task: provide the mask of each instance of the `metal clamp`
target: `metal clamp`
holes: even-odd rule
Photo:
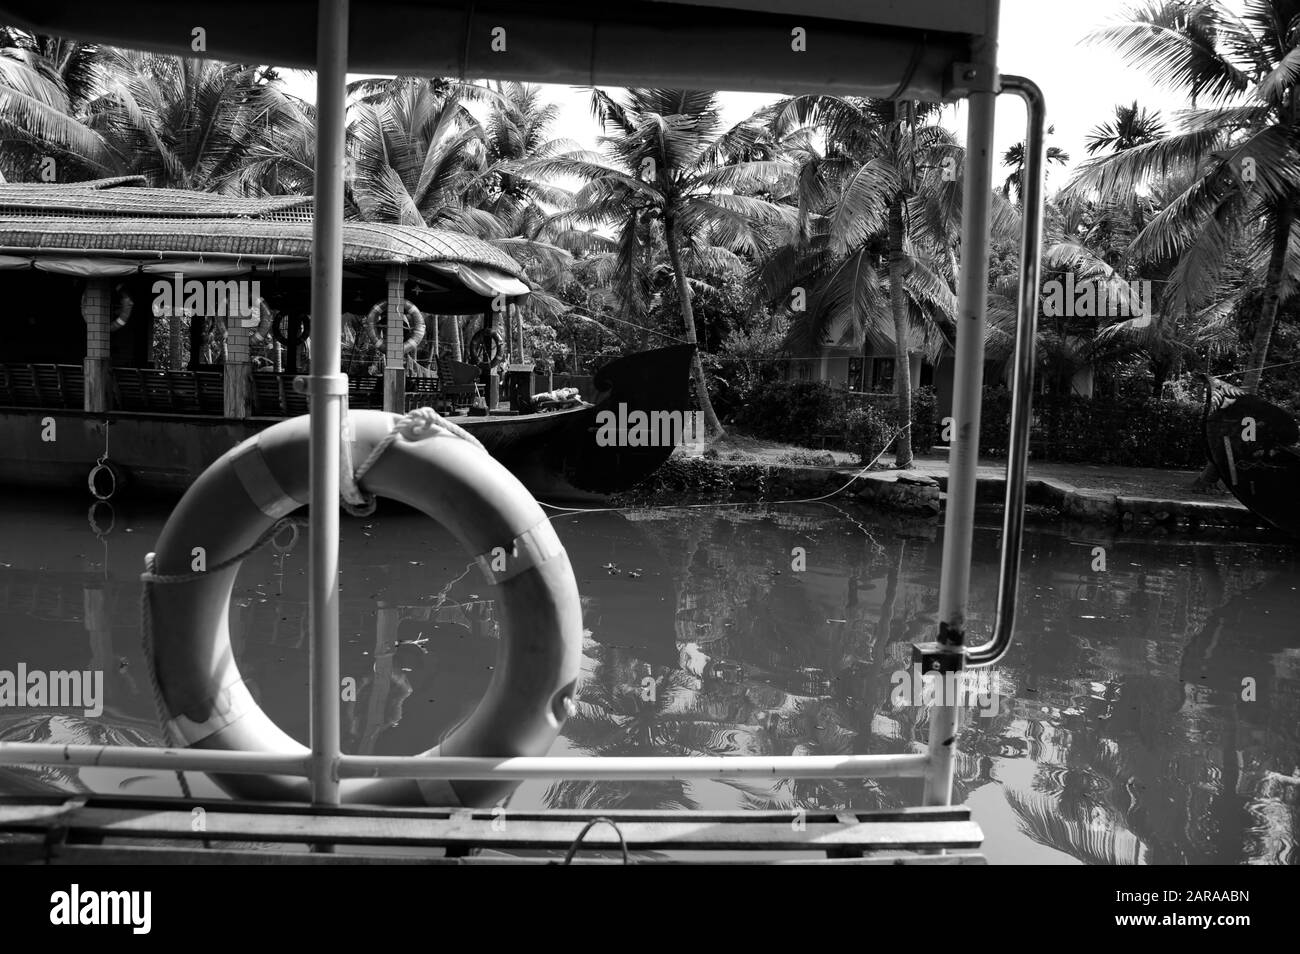
[[[298,375],[293,380],[293,388],[298,393],[307,394],[312,397],[323,396],[344,396],[348,394],[348,376],[344,373],[330,375]]]
[[[946,97],[966,97],[974,93],[1000,93],[1002,89],[1002,78],[993,65],[970,62],[959,62],[952,64],[946,88],[944,92]]]

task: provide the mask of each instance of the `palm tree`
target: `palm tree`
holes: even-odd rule
[[[1010,198],[1014,192],[1016,204],[1020,204],[1021,200],[1024,169],[1026,159],[1025,144],[1022,140],[1008,148],[1003,155],[1002,164],[1012,170],[1004,181],[1002,193],[1005,198]],[[1071,155],[1058,147],[1048,146],[1046,150],[1046,162],[1049,166],[1053,162],[1063,165],[1069,162]],[[1047,135],[1055,134],[1055,126],[1048,126]]]
[[[716,93],[705,91],[661,89],[628,89],[619,100],[600,90],[592,90],[592,108],[605,133],[600,142],[608,157],[579,151],[529,166],[539,173],[573,176],[585,182],[575,198],[571,221],[595,226],[608,225],[616,229],[617,260],[610,276],[626,309],[636,314],[648,289],[646,268],[658,247],[664,248],[675,282],[685,341],[698,346],[691,369],[708,430],[717,438],[725,433],[711,402],[700,355],[687,251],[720,248],[735,254],[754,256],[763,249],[765,228],[791,220],[791,210],[759,196],[744,193],[789,171],[785,162],[748,157],[761,135],[760,129],[749,121],[725,130],[720,119]]]
[[[87,107],[89,125],[103,136],[123,173],[145,176],[152,186],[210,191],[232,191],[244,182],[240,171],[258,146],[286,132],[300,133],[304,119],[296,101],[286,94],[274,69],[105,48],[102,54],[103,90]]]
[[[1135,100],[1129,107],[1119,103],[1115,107],[1115,118],[1094,127],[1086,137],[1086,150],[1091,157],[1103,153],[1116,153],[1159,140],[1167,134],[1167,128],[1158,111],[1149,112]]]
[[[110,175],[116,172],[114,161],[101,137],[85,123],[84,107],[97,90],[100,47],[4,27],[0,29],[0,133],[7,137],[3,166],[9,177],[27,179],[41,173],[40,165],[47,156],[55,160],[58,180],[76,179],[86,175]]]
[[[1256,393],[1280,307],[1294,238],[1300,187],[1300,32],[1294,28],[1300,9],[1294,0],[1245,0],[1241,15],[1221,0],[1190,3],[1167,1],[1134,12],[1130,21],[1100,29],[1092,38],[1113,48],[1164,86],[1187,93],[1195,105],[1180,116],[1182,129],[1085,164],[1071,187],[1077,193],[1095,192],[1109,196],[1129,196],[1170,174],[1186,174],[1186,187],[1151,220],[1133,242],[1136,250],[1162,257],[1176,255],[1196,263],[1186,274],[1201,288],[1214,285],[1235,244],[1246,243],[1262,273],[1263,294],[1243,387]],[[1212,105],[1196,107],[1202,99]]]
[[[920,329],[933,350],[950,341],[956,306],[952,283],[957,265],[954,250],[961,198],[957,169],[963,153],[951,134],[935,121],[937,106],[802,95],[779,103],[769,109],[771,134],[797,152],[799,172],[789,185],[799,220],[785,242],[763,261],[757,284],[759,299],[775,303],[797,286],[808,288],[807,314],[794,324],[792,344],[815,347],[852,329],[857,342],[889,342],[894,349],[898,433],[895,467],[912,467],[910,354]],[[824,129],[824,152],[817,137],[800,133]]]

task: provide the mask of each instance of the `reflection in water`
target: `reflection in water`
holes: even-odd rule
[[[1131,540],[1035,532],[1026,541],[1019,640],[998,674],[996,713],[965,711],[955,797],[982,806],[995,796],[1004,815],[978,815],[990,843],[1092,863],[1296,863],[1300,766],[1300,565],[1286,548],[1177,539]],[[926,709],[894,703],[891,676],[910,667],[910,644],[933,630],[941,545],[935,525],[913,526],[845,506],[649,511],[564,516],[555,521],[578,575],[587,629],[580,699],[556,751],[610,755],[848,754],[923,751],[929,728]],[[467,557],[427,519],[394,509],[344,524],[341,608],[344,746],[347,751],[396,755],[427,749],[467,716],[490,683],[505,619]],[[107,708],[95,724],[52,710],[0,710],[0,737],[60,741],[158,741],[139,643],[138,572],[166,513],[97,510],[90,530],[80,505],[39,500],[0,506],[0,668],[104,669]],[[231,612],[233,640],[243,673],[272,718],[301,739],[307,731],[306,555],[301,540],[295,548],[258,553],[241,571]],[[776,780],[769,782],[570,782],[520,787],[513,807],[870,809],[917,803],[919,781]],[[976,633],[988,628],[995,602],[997,533],[977,535],[972,611]],[[0,773],[0,790],[83,789],[105,783],[73,769]],[[134,777],[113,784],[171,794],[175,779]],[[1107,547],[1107,570],[1092,570],[1097,545]],[[796,546],[806,551],[806,569],[797,571]]]

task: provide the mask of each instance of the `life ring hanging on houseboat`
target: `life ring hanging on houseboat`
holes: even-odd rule
[[[306,315],[299,316],[299,332],[291,341],[288,332],[289,315],[286,310],[275,315],[271,322],[270,327],[271,334],[274,339],[286,347],[296,347],[308,342],[310,337],[311,325],[310,316]]]
[[[352,459],[366,461],[358,471],[357,486],[363,493],[402,501],[441,523],[476,559],[491,584],[497,585],[504,630],[496,670],[484,697],[473,713],[423,756],[539,756],[547,753],[572,705],[581,658],[582,619],[579,595],[569,559],[541,508],[513,475],[475,444],[436,427],[419,434],[432,412],[416,412],[403,418],[381,411],[350,411]],[[147,562],[145,626],[161,713],[174,744],[209,749],[303,754],[308,750],[273,723],[245,686],[232,650],[228,622],[231,594],[243,555],[277,529],[282,518],[309,501],[309,416],[276,423],[225,454],[199,477],[175,508]],[[375,779],[344,779],[340,797],[348,803],[489,807],[513,790],[518,782]],[[306,779],[239,774],[213,776],[217,784],[236,798],[304,801],[311,795]],[[195,573],[199,553],[207,569]]]
[[[404,327],[410,327],[403,345],[403,353],[412,356],[426,335],[426,324],[424,316],[418,307],[408,299],[403,299]],[[381,300],[372,307],[363,320],[373,345],[383,347],[384,341],[378,330],[379,321],[386,319],[388,304],[386,300]]]
[[[505,345],[504,339],[496,329],[480,329],[472,335],[468,345],[468,351],[472,363],[489,365],[494,367],[504,363]]]
[[[254,305],[248,318],[256,322],[256,326],[250,334],[250,339],[252,343],[260,345],[266,342],[272,331],[277,315],[265,299],[259,297]]]
[[[134,302],[122,282],[114,286],[113,295],[116,306],[114,315],[109,325],[110,333],[118,331],[128,323],[134,307]],[[80,303],[81,312],[84,318],[86,312],[86,297],[90,289],[86,288],[82,295]]]

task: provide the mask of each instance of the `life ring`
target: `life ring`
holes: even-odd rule
[[[286,310],[275,315],[271,322],[270,330],[274,339],[287,347],[296,347],[309,341],[311,326],[310,316],[304,315],[299,317],[300,325],[299,335],[291,342],[288,337],[287,321],[289,316]]]
[[[134,302],[122,282],[114,285],[113,294],[118,306],[116,313],[109,325],[110,332],[116,332],[127,324],[133,311]],[[86,297],[90,289],[88,287],[82,294],[80,305],[83,316],[86,312]]]
[[[410,330],[403,345],[403,354],[413,355],[424,338],[426,333],[425,319],[419,308],[409,300],[403,299],[404,326],[409,325]],[[378,330],[378,325],[381,320],[386,319],[388,305],[386,300],[381,300],[374,305],[366,315],[364,322],[373,345],[383,347],[384,341]]]
[[[247,318],[242,320],[256,322],[256,326],[250,334],[251,342],[259,345],[265,343],[271,333],[276,316],[276,312],[271,307],[264,298],[258,298]]]
[[[474,333],[469,342],[468,349],[471,363],[495,366],[504,363],[505,341],[496,329],[480,329]]]
[[[100,458],[89,472],[87,478],[87,485],[90,492],[98,501],[106,502],[112,498],[115,494],[126,482],[126,476],[120,467],[104,458]]]
[[[493,680],[476,710],[424,756],[540,756],[546,754],[572,707],[581,658],[582,613],[571,563],[539,505],[509,471],[474,445],[441,431],[426,439],[392,439],[359,481],[363,492],[401,501],[438,521],[472,554],[497,590],[504,630]],[[177,744],[209,750],[245,750],[300,755],[308,750],[278,727],[256,703],[242,680],[230,642],[228,611],[239,564],[219,568],[309,499],[309,417],[302,416],[275,424],[224,454],[195,481],[171,514],[148,561],[146,622],[152,630],[152,662],[165,718]],[[346,803],[489,807],[513,790],[518,782],[375,779],[344,779],[340,796]],[[213,776],[216,783],[235,798],[304,801],[311,797],[307,779],[239,774]],[[350,411],[354,460],[366,460],[395,427],[399,415],[370,410]],[[194,548],[202,546],[209,572],[194,573]]]

